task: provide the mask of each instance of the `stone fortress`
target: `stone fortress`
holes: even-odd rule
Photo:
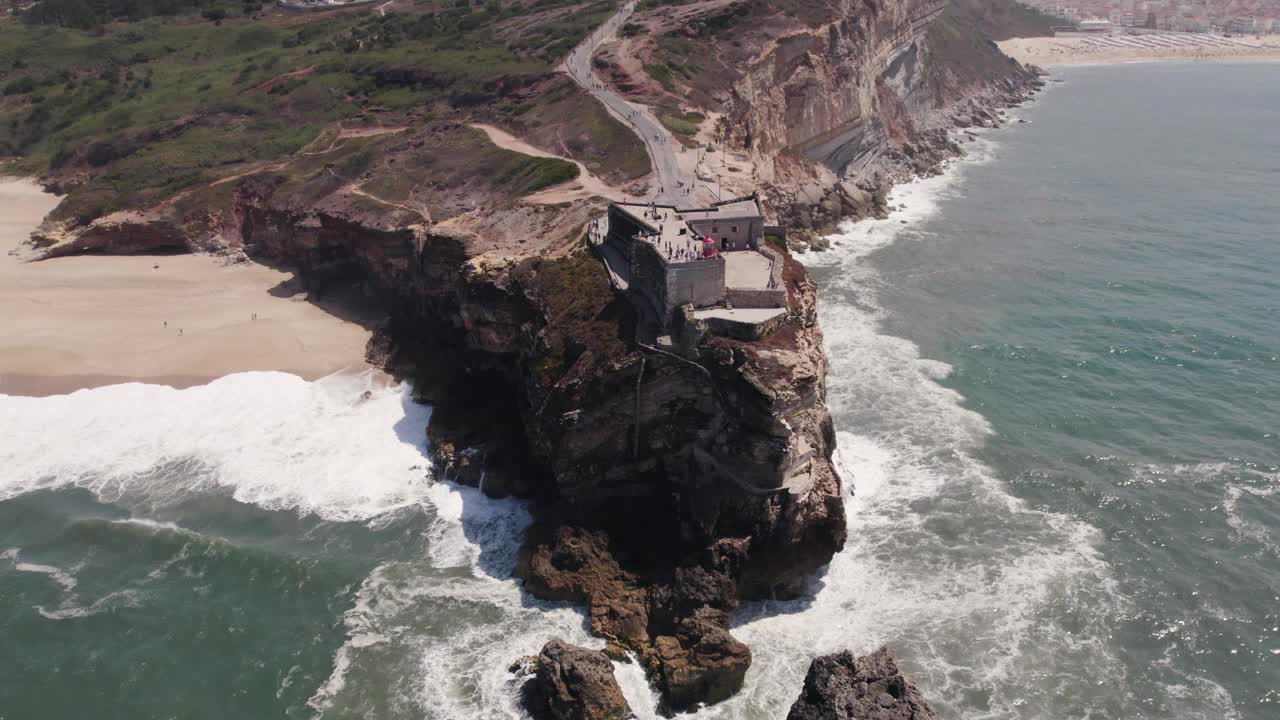
[[[782,228],[765,225],[764,212],[756,195],[717,202],[705,208],[685,208],[654,202],[610,202],[607,214],[591,225],[589,238],[608,269],[613,285],[628,297],[646,325],[653,327],[659,345],[670,345],[671,332],[692,324],[711,332],[747,340],[760,339],[777,327],[785,319],[787,299],[781,276],[784,262],[780,253],[768,244],[767,236],[785,237]]]

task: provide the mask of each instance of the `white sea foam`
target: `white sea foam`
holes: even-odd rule
[[[636,720],[657,720],[661,717],[658,712],[659,698],[654,689],[649,685],[645,671],[634,655],[629,655],[629,662],[614,662],[614,673],[623,694]]]
[[[1083,608],[1123,603],[1096,548],[1097,531],[1065,516],[1037,512],[1011,496],[990,469],[972,457],[992,430],[982,416],[962,408],[959,395],[937,383],[950,369],[944,364],[922,358],[913,343],[879,332],[883,314],[873,296],[880,279],[864,259],[909,229],[899,218],[925,219],[937,210],[937,198],[961,172],[955,165],[945,175],[896,188],[892,202],[908,206],[890,219],[845,228],[833,251],[809,255],[810,262],[840,266],[842,277],[861,291],[858,304],[824,301],[821,312],[833,368],[827,397],[840,427],[837,464],[855,490],[850,505],[850,540],[808,598],[791,603],[751,603],[738,613],[734,633],[753,648],[754,662],[740,695],[689,717],[765,719],[784,716],[814,655],[848,648],[862,653],[885,641],[897,646],[909,669],[944,709],[971,717],[1027,718],[1060,716],[1065,710],[1104,713],[1087,695],[1106,682],[1123,694],[1124,668],[1105,646],[1105,622],[1081,610],[1080,628],[1062,628],[1057,618]],[[372,706],[370,678],[353,681],[360,668],[376,667],[393,676],[405,673],[421,679],[408,701],[431,718],[519,718],[514,682],[505,669],[516,656],[535,653],[550,636],[598,648],[579,610],[545,605],[522,595],[516,584],[501,579],[512,564],[526,515],[519,504],[485,500],[473,491],[437,486],[428,501],[437,514],[429,533],[428,568],[399,563],[381,567],[366,580],[346,621],[349,640],[335,657],[334,673],[311,703],[323,715]],[[635,664],[615,667],[625,695],[641,719],[655,716],[656,700]],[[1085,692],[1085,697],[1062,698],[1064,688]]]
[[[1242,502],[1248,506],[1251,499],[1269,497],[1280,494],[1280,470],[1233,462],[1204,462],[1206,463],[1141,464],[1134,467],[1129,482],[1150,485],[1173,482],[1182,485],[1209,483],[1222,488],[1222,502],[1220,506],[1226,521],[1238,540],[1259,546],[1272,555],[1280,556],[1280,533],[1270,524],[1253,517],[1240,506]]]
[[[422,501],[428,487],[423,432],[430,409],[412,402],[407,386],[379,387],[371,373],[336,375],[312,383],[285,373],[253,372],[226,376],[207,385],[180,390],[157,385],[123,384],[45,398],[0,396],[0,462],[7,470],[0,482],[0,500],[36,490],[74,485],[89,489],[104,500],[158,507],[197,491],[225,491],[240,501],[275,510],[290,509],[332,520],[363,520]]]
[[[892,187],[886,199],[891,212],[886,219],[867,219],[855,222],[845,221],[829,238],[831,245],[830,250],[811,252],[799,258],[806,264],[813,266],[837,265],[864,275],[873,272],[856,262],[874,252],[893,243],[905,231],[913,231],[919,223],[937,214],[941,201],[957,188],[957,181],[963,178],[965,169],[990,162],[998,156],[998,144],[986,137],[980,136],[966,145],[966,156],[962,159],[948,162],[940,174]]]
[[[735,635],[751,646],[755,659],[742,694],[691,718],[781,718],[797,694],[810,658],[844,648],[863,653],[886,641],[897,647],[908,670],[945,711],[971,718],[1116,717],[1135,714],[1122,665],[1106,645],[1107,613],[1125,604],[1096,548],[1098,533],[1082,522],[1026,507],[974,455],[992,430],[984,418],[960,406],[961,396],[937,383],[950,368],[922,357],[913,343],[879,332],[884,315],[874,293],[886,281],[865,260],[931,215],[966,165],[958,162],[942,175],[895,188],[890,202],[908,206],[889,219],[843,227],[833,250],[806,256],[809,263],[839,267],[843,281],[859,292],[857,305],[825,297],[821,309],[832,366],[828,398],[840,430],[837,463],[851,487],[848,543],[803,601],[747,604],[736,616]],[[421,558],[383,562],[363,581],[342,621],[347,634],[328,675],[308,704],[320,716],[421,716],[453,719],[522,717],[509,664],[554,637],[596,648],[581,609],[531,600],[509,576],[529,514],[522,502],[486,499],[475,490],[427,482],[422,442],[429,409],[412,404],[406,388],[379,388],[367,379],[342,376],[311,383],[280,373],[245,373],[186,390],[129,384],[43,399],[0,397],[1,500],[34,490],[76,485],[104,497],[157,506],[195,492],[218,491],[259,506],[383,526],[406,513],[426,513],[431,520]],[[654,698],[637,664],[616,668],[626,696],[642,720],[654,716]],[[137,598],[111,594],[86,607],[69,606],[46,612],[53,619],[77,617]],[[982,138],[971,144],[980,163],[995,147]],[[1191,696],[1183,717],[1209,717]],[[1120,698],[1115,705],[1094,704],[1096,697]],[[186,472],[156,472],[179,463]]]
[[[157,521],[146,518],[133,517],[129,518],[112,520],[110,522],[117,525],[129,525],[143,528],[154,531],[164,531],[194,535],[200,534],[194,531],[181,527],[175,523],[167,521]]]
[[[1247,507],[1251,499],[1271,497],[1280,494],[1280,470],[1235,462],[1212,462],[1208,463],[1186,463],[1166,465],[1144,464],[1134,468],[1132,482],[1154,484],[1172,481],[1182,484],[1193,483],[1211,483],[1222,488],[1223,497],[1221,508],[1227,523],[1239,540],[1259,546],[1272,555],[1280,556],[1280,533],[1270,524],[1253,517],[1241,506],[1242,501]]]
[[[19,572],[36,573],[46,575],[66,593],[72,593],[77,585],[77,581],[73,574],[61,568],[43,564],[20,562],[15,561],[18,555],[14,554],[14,569]]]
[[[523,718],[518,702],[517,678],[507,670],[518,657],[536,654],[552,636],[586,647],[602,648],[603,642],[589,634],[580,608],[540,602],[525,596],[514,581],[489,575],[483,558],[472,569],[461,572],[436,568],[425,562],[398,562],[381,565],[360,585],[354,605],[344,618],[349,638],[335,655],[333,673],[308,703],[320,717],[346,715],[354,708],[437,718]],[[481,553],[497,550],[496,570],[501,569],[508,548],[518,545],[520,535],[508,537],[476,537]],[[528,517],[520,503],[471,497],[482,504],[490,504],[487,513],[504,514],[513,521]],[[382,687],[390,679],[394,687]]]
[[[1276,539],[1280,536],[1275,529],[1246,516],[1239,508],[1241,499],[1246,496],[1267,497],[1280,493],[1280,485],[1264,487],[1230,484],[1224,488],[1224,500],[1223,507],[1228,523],[1239,537],[1257,543],[1266,548],[1273,554],[1280,556],[1280,544]]]
[[[65,602],[57,608],[51,609],[36,605],[35,610],[43,617],[50,620],[67,620],[83,618],[123,607],[139,607],[142,603],[142,596],[136,589],[127,589],[110,593],[86,606],[79,606]]]

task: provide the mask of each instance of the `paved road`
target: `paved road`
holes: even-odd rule
[[[628,124],[645,143],[656,174],[656,185],[653,199],[663,202],[674,202],[683,195],[683,188],[690,186],[692,178],[682,176],[676,158],[680,146],[671,134],[647,109],[628,102],[593,76],[590,63],[592,55],[606,41],[613,38],[634,11],[637,0],[629,0],[615,14],[581,43],[566,59],[565,66],[570,76],[581,86],[602,102],[610,112]]]

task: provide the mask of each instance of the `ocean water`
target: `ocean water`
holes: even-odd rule
[[[693,718],[783,718],[815,653],[891,645],[945,718],[1067,718],[1271,719],[1280,716],[1280,248],[1280,65],[1158,65],[1071,69],[1019,115],[1028,120],[973,140],[969,159],[932,178],[896,189],[893,218],[843,228],[830,251],[804,257],[822,286],[821,317],[832,363],[828,396],[839,436],[838,463],[850,481],[850,542],[800,601],[748,604],[736,615],[734,631],[756,655],[743,693]],[[508,577],[528,514],[519,501],[496,501],[429,475],[422,442],[430,409],[364,375],[335,376],[311,383],[284,373],[245,373],[187,390],[129,384],[50,398],[0,398],[0,718],[519,718],[509,664],[554,636],[598,648],[579,609],[532,600]],[[635,664],[618,664],[618,676],[639,717],[654,718],[652,696]]]

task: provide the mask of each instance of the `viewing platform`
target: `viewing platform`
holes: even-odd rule
[[[765,243],[765,233],[782,235],[781,228],[765,227],[763,211],[755,195],[721,202],[702,208],[682,208],[668,204],[611,202],[606,215],[592,224],[589,238],[608,269],[613,285],[630,299],[644,320],[654,327],[657,335],[669,335],[676,325],[694,321],[706,326],[709,332],[751,340],[769,334],[786,316],[786,292],[781,276],[784,261],[780,252]]]

